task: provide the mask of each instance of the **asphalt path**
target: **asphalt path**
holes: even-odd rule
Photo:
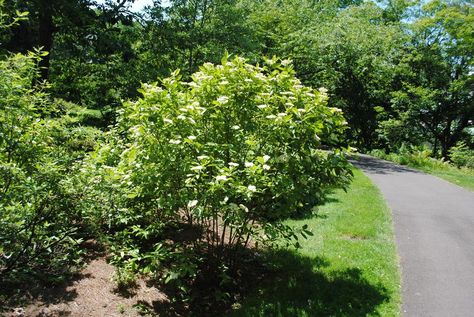
[[[395,231],[395,235],[402,273],[402,316],[414,316],[418,317],[429,316],[452,317],[456,316],[465,317],[474,316],[474,193],[436,177],[424,173],[367,156],[361,155],[359,160],[352,163],[366,173],[379,188],[392,211]]]

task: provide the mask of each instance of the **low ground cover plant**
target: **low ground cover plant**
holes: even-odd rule
[[[118,283],[128,284],[135,274],[144,274],[174,290],[176,299],[187,307],[202,312],[224,307],[233,301],[241,268],[242,252],[249,256],[248,247],[255,249],[280,244],[282,239],[289,244],[297,244],[299,236],[312,234],[304,227],[295,229],[283,224],[281,220],[308,211],[322,199],[326,190],[333,187],[343,187],[348,184],[351,174],[340,142],[346,123],[339,109],[327,107],[327,92],[306,87],[297,79],[289,62],[270,58],[263,67],[247,64],[245,58],[224,58],[221,65],[204,64],[189,82],[182,81],[178,71],[158,84],[144,84],[142,90],[143,97],[137,101],[125,103],[115,127],[109,134],[107,139],[86,162],[83,168],[84,190],[93,194],[81,204],[89,209],[97,227],[109,241],[112,261],[118,268]],[[323,145],[332,151],[321,151]]]
[[[389,160],[402,165],[408,165],[414,167],[435,169],[444,170],[451,169],[456,166],[459,169],[463,169],[469,173],[471,172],[474,167],[473,161],[474,159],[474,151],[469,149],[469,148],[463,141],[454,146],[450,150],[450,160],[438,159],[434,158],[431,150],[425,147],[407,146],[402,146],[398,152],[390,152],[388,153],[384,150],[379,149],[370,151],[369,154],[370,154],[383,159]]]

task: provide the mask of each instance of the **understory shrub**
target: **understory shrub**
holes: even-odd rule
[[[25,277],[31,277],[32,273],[61,274],[73,265],[77,265],[81,254],[79,246],[82,240],[84,221],[77,206],[83,194],[76,188],[68,175],[74,173],[74,163],[88,149],[92,149],[99,132],[85,130],[78,126],[69,125],[71,120],[60,111],[44,90],[45,85],[39,83],[33,85],[37,75],[37,65],[41,53],[30,53],[26,55],[19,54],[11,55],[0,61],[0,229],[0,281],[15,280]]]
[[[377,149],[370,151],[369,154],[379,158],[385,159],[402,165],[406,165],[414,167],[433,169],[447,169],[460,168],[469,173],[472,173],[472,169],[474,169],[474,150],[472,150],[463,142],[459,142],[457,145],[452,147],[449,152],[450,154],[450,161],[445,161],[442,159],[437,159],[432,157],[432,152],[425,147],[409,146],[404,145],[396,152],[387,153],[385,150]]]
[[[252,66],[239,56],[229,61],[225,56],[221,65],[204,64],[189,82],[182,82],[178,70],[159,84],[144,84],[141,91],[144,97],[135,102],[127,102],[121,110],[116,127],[108,134],[108,138],[86,162],[83,168],[84,190],[93,194],[81,203],[89,210],[97,225],[110,239],[111,260],[118,268],[118,281],[127,282],[133,274],[145,274],[175,290],[175,298],[189,307],[202,312],[218,308],[234,300],[232,290],[237,276],[236,263],[245,259],[241,254],[250,246],[257,248],[279,244],[282,240],[295,245],[299,236],[311,234],[306,227],[295,229],[284,225],[281,220],[311,208],[320,202],[328,188],[348,185],[351,175],[340,141],[346,124],[340,109],[327,107],[327,95],[324,89],[314,90],[302,85],[289,62],[271,59],[263,66]],[[323,145],[331,150],[320,150]]]
[[[459,142],[459,143],[452,147],[449,152],[450,154],[450,159],[453,164],[458,168],[463,167],[474,169],[474,150],[469,148],[466,144],[465,142]]]

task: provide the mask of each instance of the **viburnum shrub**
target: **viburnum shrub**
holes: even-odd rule
[[[294,215],[304,209],[310,209],[318,202],[329,187],[346,185],[349,180],[350,172],[342,150],[339,146],[346,123],[340,110],[326,106],[328,97],[324,89],[316,90],[306,87],[296,78],[290,62],[274,58],[266,61],[264,66],[247,65],[245,58],[236,57],[230,60],[225,56],[221,65],[204,64],[189,82],[182,82],[178,70],[159,84],[144,84],[142,90],[143,98],[135,102],[126,102],[120,113],[115,131],[111,132],[109,143],[103,144],[92,159],[95,184],[102,187],[106,186],[113,200],[108,202],[107,197],[100,196],[102,209],[99,222],[115,233],[113,246],[114,262],[127,271],[155,272],[167,282],[185,277],[187,285],[198,279],[205,261],[199,254],[205,253],[215,259],[216,265],[228,265],[233,252],[241,247],[280,243],[282,237],[289,241],[297,237],[294,229],[282,224],[281,220]],[[303,235],[310,234],[306,227],[299,230]]]

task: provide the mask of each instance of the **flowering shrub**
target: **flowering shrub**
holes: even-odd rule
[[[323,89],[316,90],[303,86],[296,77],[289,61],[268,60],[265,66],[252,66],[239,56],[229,61],[225,56],[221,65],[204,64],[189,82],[182,82],[177,71],[159,84],[145,84],[142,88],[143,99],[126,103],[120,113],[117,125],[108,142],[100,147],[90,163],[96,186],[107,186],[111,199],[100,195],[102,211],[96,215],[101,223],[114,232],[114,263],[127,272],[137,271],[157,274],[167,282],[176,281],[182,290],[197,280],[205,261],[198,254],[206,253],[216,261],[215,269],[231,266],[231,254],[240,247],[277,243],[283,237],[288,241],[297,239],[297,234],[279,221],[302,210],[311,209],[322,197],[326,188],[346,185],[350,178],[350,172],[343,153],[338,145],[346,123],[339,109],[326,107],[327,95]],[[331,152],[320,150],[322,145],[332,148]],[[306,228],[301,228],[302,235],[310,234]]]

